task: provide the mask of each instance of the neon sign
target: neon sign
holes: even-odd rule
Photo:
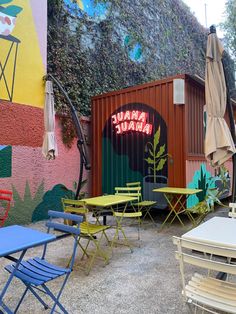
[[[116,134],[121,134],[126,132],[133,131],[143,133],[149,135],[152,133],[152,124],[148,123],[147,122],[148,113],[141,111],[136,110],[130,111],[128,110],[124,112],[122,111],[114,115],[112,115],[112,122],[114,126],[115,124]]]

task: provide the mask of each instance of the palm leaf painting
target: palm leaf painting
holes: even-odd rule
[[[146,147],[148,147],[148,151],[149,155],[148,157],[144,159],[148,164],[148,172],[152,174],[153,176],[154,183],[156,183],[157,177],[157,173],[162,170],[164,166],[166,163],[168,155],[166,152],[166,146],[164,143],[161,147],[159,144],[160,144],[160,138],[161,134],[160,125],[156,132],[153,139],[153,142],[147,142]]]
[[[22,10],[23,9],[19,6],[13,5],[10,5],[5,7],[1,6],[12,2],[12,0],[0,0],[0,12],[6,15],[13,16],[11,17],[16,17]]]

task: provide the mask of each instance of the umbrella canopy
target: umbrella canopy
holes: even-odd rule
[[[229,159],[236,152],[234,143],[229,129],[224,117],[226,109],[226,86],[224,72],[222,62],[222,56],[224,49],[215,32],[211,32],[208,36],[206,59],[205,95],[206,99],[207,125],[205,139],[205,156],[211,163],[213,167],[219,166]]]
[[[58,155],[56,139],[55,134],[55,118],[54,103],[54,99],[52,82],[50,81],[46,81],[45,94],[44,118],[44,125],[45,129],[43,142],[42,151],[43,154],[46,159],[51,160],[49,159],[54,159]]]

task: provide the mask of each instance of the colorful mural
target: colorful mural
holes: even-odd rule
[[[158,205],[161,209],[166,206],[166,202],[161,194],[154,193],[153,189],[167,185],[168,172],[167,153],[167,130],[166,123],[157,111],[145,104],[137,103],[130,103],[122,106],[117,110],[111,114],[111,117],[107,121],[103,131],[102,144],[102,189],[103,193],[114,194],[114,186],[124,186],[127,182],[140,181],[143,188],[143,195],[145,199],[154,200],[158,200]]]
[[[42,154],[42,147],[44,128],[43,118],[44,94],[44,86],[43,77],[45,73],[46,65],[47,29],[47,0],[0,0],[0,113],[0,188],[13,191],[13,201],[5,225],[16,224],[27,224],[42,219],[46,219],[48,209],[61,210],[61,197],[73,197],[76,188],[75,183],[78,179],[80,161],[77,146],[75,140],[70,150],[65,147],[61,140],[61,128],[58,117],[56,120],[56,136],[58,140],[59,155],[57,159],[52,162],[45,160]]]
[[[25,104],[42,108],[44,103],[44,88],[42,79],[45,74],[46,68],[46,43],[45,38],[47,30],[46,15],[46,10],[47,0],[38,1],[32,0],[0,0],[0,43],[1,47],[0,54],[0,60],[1,64],[0,73],[0,99],[8,100],[16,103]]]
[[[229,170],[224,166],[219,168],[218,174],[211,174],[206,168],[206,164],[202,163],[199,170],[195,171],[194,175],[191,182],[188,185],[189,188],[195,188],[203,191],[195,195],[190,196],[187,201],[187,206],[188,208],[192,207],[196,205],[204,200],[211,201],[211,194],[216,196],[215,197],[220,200],[224,198],[229,196],[230,190],[230,183]]]
[[[0,145],[0,178],[2,178],[11,177],[12,173],[12,146]]]
[[[87,14],[89,18],[90,18],[96,21],[100,21],[105,19],[109,5],[107,1],[107,3],[105,3],[93,0],[75,0],[77,1],[69,0],[64,0],[64,1],[68,8],[70,12],[70,13],[75,14],[75,11],[79,16],[81,13],[80,9],[81,10]]]
[[[128,52],[128,55],[131,60],[135,62],[141,62],[143,61],[143,57],[142,46],[140,43],[133,39],[131,35],[126,35],[124,38],[124,45]]]
[[[22,131],[22,137],[17,134],[20,129],[19,120],[16,120],[15,129],[16,134],[11,137],[19,144],[10,146],[1,145],[0,158],[1,171],[0,172],[0,185],[2,189],[13,190],[13,200],[8,219],[6,220],[5,225],[18,223],[19,224],[26,224],[43,219],[47,219],[46,214],[48,209],[62,210],[60,202],[61,197],[72,197],[76,190],[76,185],[78,179],[80,160],[79,154],[75,140],[70,150],[62,143],[60,134],[61,130],[59,119],[56,117],[56,136],[58,140],[58,144],[59,156],[53,161],[46,160],[42,155],[42,149],[41,149],[43,134],[42,119],[43,121],[43,110],[26,106],[22,106],[11,104],[12,108],[25,108],[27,113],[31,108],[35,116],[31,126],[35,128],[36,135],[29,132],[24,133],[24,119],[22,116],[23,124],[21,125]],[[1,152],[7,149],[9,152],[4,154],[2,159]],[[87,186],[85,184],[83,191],[88,192]],[[84,180],[86,180],[88,174],[84,173]],[[37,131],[37,125],[41,126],[41,133],[39,128]],[[22,109],[21,114],[25,113]],[[8,170],[8,176],[5,174]],[[9,104],[5,106],[9,108]]]

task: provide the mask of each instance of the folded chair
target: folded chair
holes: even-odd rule
[[[56,312],[56,307],[59,307],[63,313],[68,313],[61,303],[60,304],[59,299],[65,286],[73,267],[77,246],[77,239],[80,233],[80,224],[83,219],[83,217],[76,215],[67,214],[60,212],[52,211],[48,212],[50,219],[46,224],[49,233],[51,229],[74,235],[73,248],[73,252],[69,267],[65,268],[49,263],[45,258],[47,249],[47,245],[44,246],[43,254],[41,258],[37,257],[32,258],[26,261],[21,262],[19,267],[14,276],[21,280],[21,281],[26,287],[22,296],[14,312],[15,313],[17,312],[27,292],[30,291],[47,310],[49,307],[44,301],[38,293],[38,291],[42,292],[49,296],[53,301],[54,303],[51,309],[50,313]],[[65,276],[59,292],[55,296],[46,284],[61,276]],[[51,218],[56,218],[69,219],[75,222],[75,226],[69,226],[59,222],[54,222]],[[8,272],[12,273],[16,264],[12,264],[5,267]]]
[[[76,214],[84,216],[84,221],[80,225],[81,232],[78,240],[78,244],[83,252],[81,260],[85,256],[90,259],[85,267],[85,271],[87,275],[88,275],[94,263],[95,257],[100,257],[104,260],[105,264],[108,264],[109,258],[106,253],[101,247],[102,241],[104,237],[109,245],[109,240],[106,234],[106,230],[111,227],[107,225],[100,225],[97,219],[97,223],[90,223],[88,220],[88,215],[89,211],[85,204],[82,200],[78,200],[66,199],[63,198],[62,200],[64,212]],[[95,249],[93,252],[89,252],[88,249],[90,243],[94,244]],[[70,224],[74,222],[68,220],[66,223]],[[86,245],[84,245],[84,240],[86,240]]]
[[[132,201],[129,206],[125,205],[121,208],[115,208],[113,212],[113,215],[116,219],[117,226],[115,235],[113,239],[112,246],[112,248],[115,241],[119,236],[119,231],[121,232],[124,238],[125,245],[127,245],[130,249],[132,253],[134,251],[133,250],[130,242],[129,242],[124,230],[123,219],[126,218],[132,218],[136,220],[138,228],[138,240],[140,240],[140,229],[141,219],[142,213],[136,205],[139,201],[141,198],[141,187],[115,187],[115,195],[135,197],[137,201]]]
[[[151,214],[151,210],[153,206],[157,203],[156,201],[148,200],[143,200],[142,197],[142,192],[141,195],[140,199],[137,204],[134,205],[137,206],[138,206],[140,211],[142,211],[142,220],[144,220],[147,216],[151,219],[152,223],[156,226],[155,220],[153,218]],[[136,182],[130,182],[126,183],[126,186],[129,187],[141,187],[141,183],[138,181]]]
[[[7,190],[0,190],[0,226],[1,228],[4,224],[6,219],[7,219],[10,208],[11,203],[12,199],[12,192]]]
[[[175,253],[176,258],[179,262],[180,266],[180,270],[183,288],[182,293],[184,300],[190,307],[194,305],[196,314],[196,308],[212,313],[236,313],[236,282],[227,282],[216,278],[216,276],[219,272],[236,275],[236,265],[228,264],[228,258],[236,258],[236,250],[232,248],[228,248],[212,245],[208,243],[202,243],[177,237],[173,237],[173,243],[177,246],[177,250]],[[184,264],[190,264],[197,267],[198,273],[194,272],[192,277],[187,283],[186,280],[187,275],[186,273],[187,265]],[[215,259],[211,259],[213,255]],[[192,271],[193,267],[190,268]],[[219,256],[224,258],[219,258]]]

